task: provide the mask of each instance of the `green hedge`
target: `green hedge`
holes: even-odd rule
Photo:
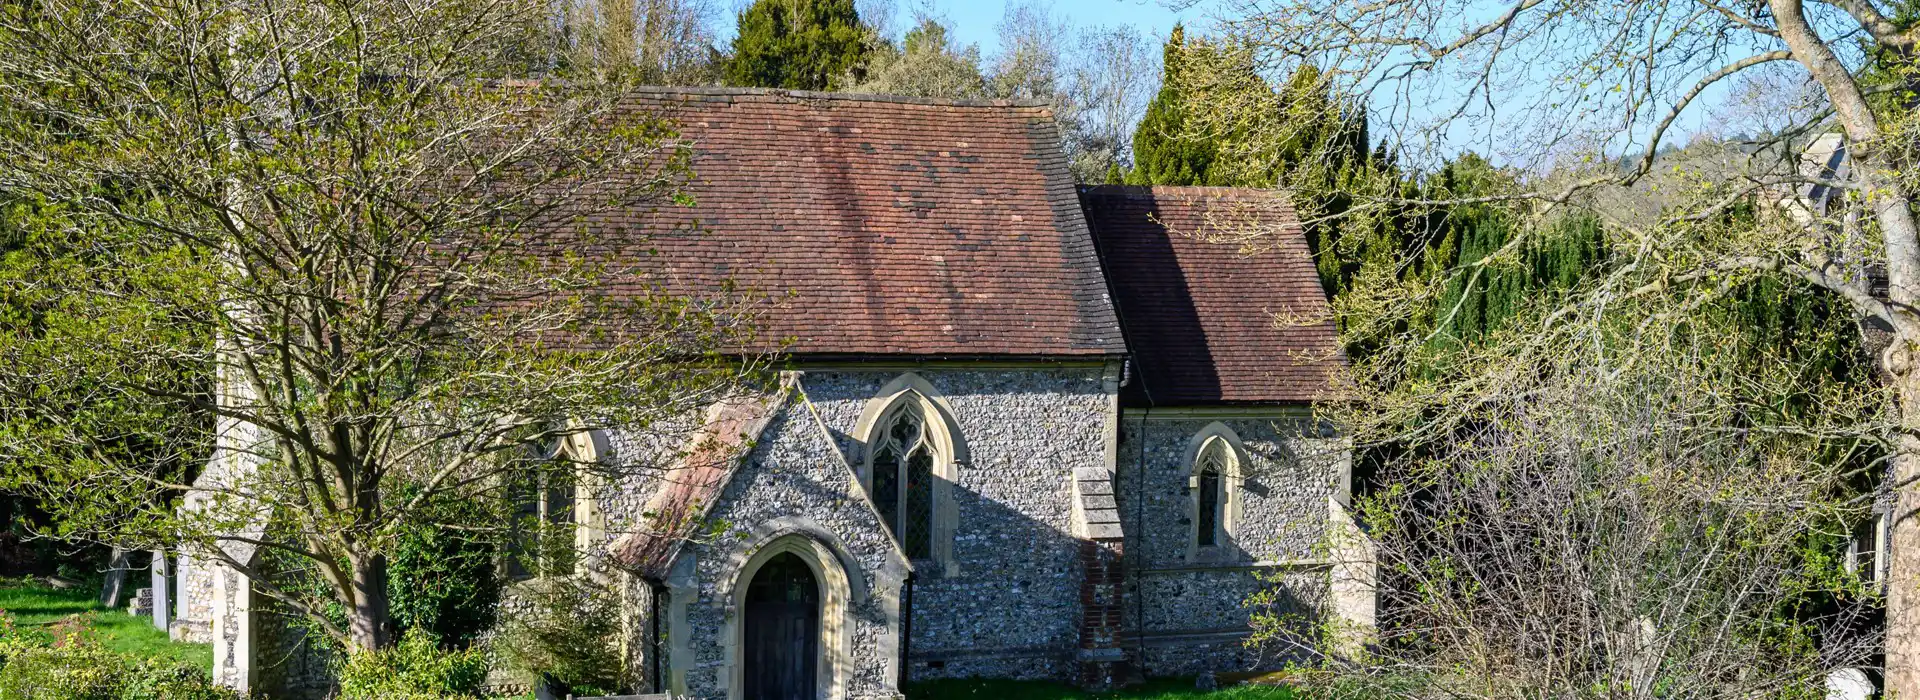
[[[244,700],[237,692],[214,685],[207,671],[175,661],[139,660],[111,651],[76,632],[65,635],[49,646],[22,634],[6,634],[0,641],[0,700]]]
[[[340,700],[450,700],[472,698],[479,695],[488,673],[488,658],[483,650],[443,651],[431,635],[419,630],[409,630],[394,648],[382,651],[354,654],[342,665],[340,676]]]

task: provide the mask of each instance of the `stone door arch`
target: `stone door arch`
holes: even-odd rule
[[[839,558],[826,546],[802,533],[791,533],[778,537],[753,552],[738,569],[731,588],[727,636],[730,665],[728,692],[729,700],[786,700],[790,697],[808,700],[834,700],[845,696],[845,685],[851,660],[851,641],[848,627],[851,592],[848,575]],[[802,578],[813,582],[816,600],[803,603],[816,614],[815,621],[796,622],[790,617],[798,613],[800,600],[783,615],[760,598],[770,595],[765,583],[798,584]],[[783,647],[785,651],[813,657],[800,660],[808,667],[797,673],[782,671],[766,677],[756,675],[767,671],[754,665],[768,662],[769,645]],[[813,685],[793,695],[754,695],[768,682],[781,683],[794,676]],[[801,644],[801,650],[787,647],[806,628],[816,629],[812,644]],[[764,569],[770,574],[758,593],[753,588]],[[785,635],[787,640],[748,637],[762,634]],[[797,564],[805,568],[804,576],[790,568]],[[772,624],[776,629],[768,630],[762,624]]]

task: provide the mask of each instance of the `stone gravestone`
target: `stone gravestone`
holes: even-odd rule
[[[135,590],[129,609],[129,614],[135,617],[147,617],[153,615],[154,603],[154,590],[148,586]]]
[[[154,626],[161,630],[171,630],[172,616],[172,599],[170,588],[171,579],[170,562],[167,553],[156,549],[152,554],[151,567],[152,607],[152,617]]]
[[[1217,678],[1213,672],[1207,671],[1200,674],[1196,677],[1195,688],[1199,691],[1207,692],[1217,690],[1219,686]]]

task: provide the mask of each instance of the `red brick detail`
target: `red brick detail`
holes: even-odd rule
[[[1082,570],[1080,637],[1078,664],[1078,681],[1081,686],[1090,689],[1110,689],[1122,685],[1127,677],[1128,663],[1122,645],[1125,624],[1123,600],[1125,577],[1122,541],[1115,540],[1080,540],[1078,553]]]
[[[1122,392],[1129,405],[1163,405],[1264,402],[1306,402],[1330,397],[1332,379],[1345,361],[1305,235],[1290,204],[1280,192],[1231,188],[1095,186],[1082,189],[1082,201],[1108,275],[1138,375]],[[1250,246],[1208,240],[1254,231],[1263,234]],[[1275,323],[1277,314],[1307,321],[1304,325]]]

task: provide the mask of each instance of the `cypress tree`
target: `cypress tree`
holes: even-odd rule
[[[1182,85],[1183,56],[1188,47],[1182,25],[1175,25],[1163,50],[1163,72],[1161,90],[1151,102],[1135,133],[1133,144],[1134,167],[1128,176],[1128,184],[1165,185],[1188,185],[1207,184],[1206,174],[1217,155],[1218,146],[1211,141],[1193,138],[1188,132],[1186,116],[1188,107]]]
[[[850,75],[857,79],[868,49],[867,30],[861,23],[853,0],[758,0],[738,15],[738,33],[732,44],[732,54],[723,73],[728,85],[742,87],[768,87],[811,90],[829,90],[840,77]]]

